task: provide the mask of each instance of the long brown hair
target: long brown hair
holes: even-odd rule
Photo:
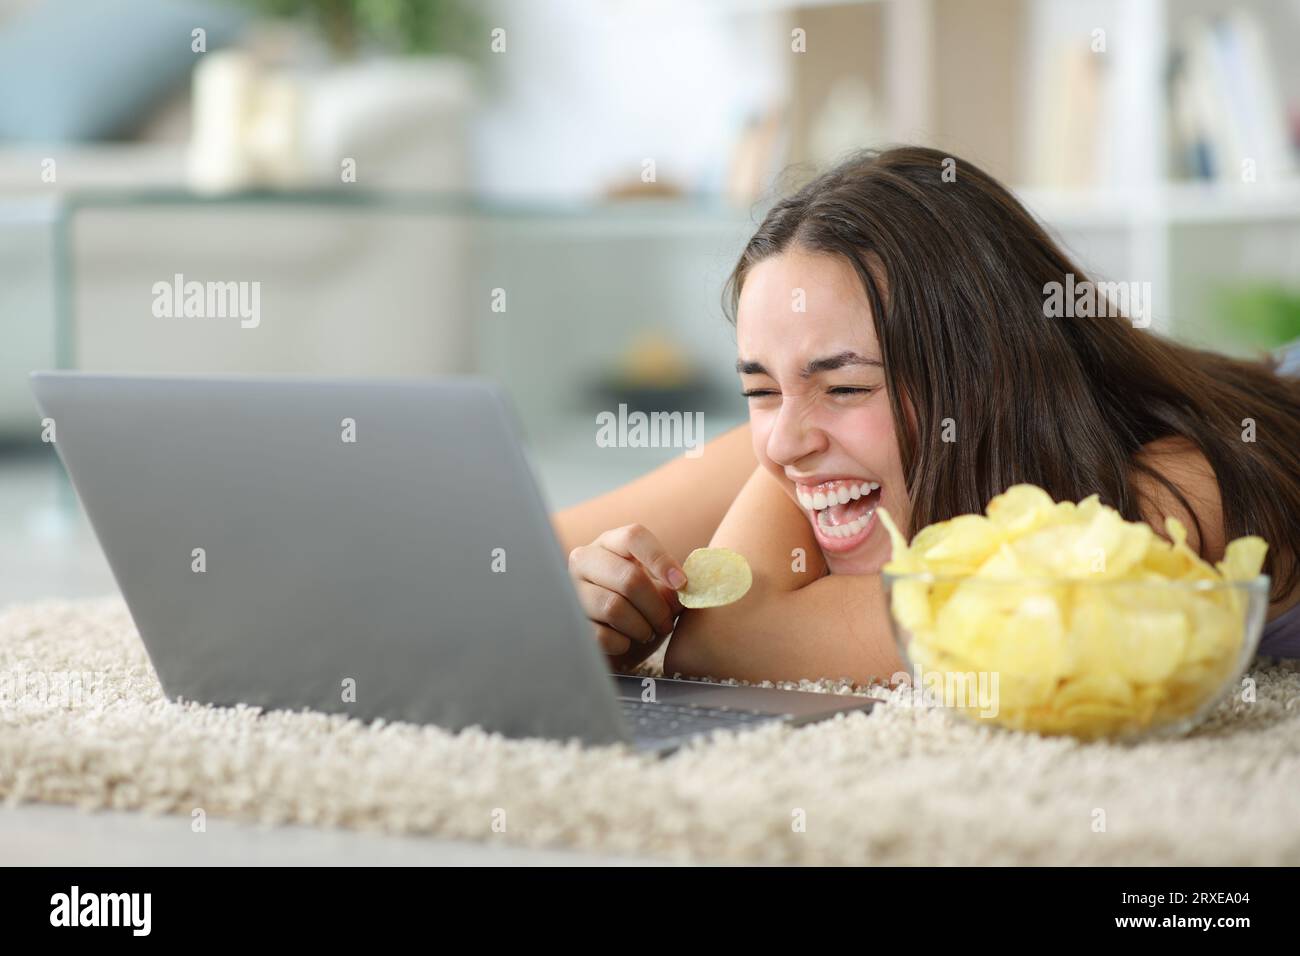
[[[746,247],[727,284],[728,312],[734,322],[743,281],[754,264],[791,246],[846,258],[860,275],[874,318],[911,505],[910,532],[955,515],[980,511],[994,495],[1021,481],[1041,486],[1058,500],[1078,500],[1095,493],[1131,520],[1141,520],[1137,473],[1161,483],[1196,517],[1182,489],[1135,456],[1148,442],[1181,435],[1202,452],[1218,478],[1227,538],[1256,533],[1270,543],[1269,564],[1277,596],[1291,592],[1300,576],[1293,554],[1300,537],[1300,382],[1278,377],[1267,363],[1242,361],[1184,346],[1134,327],[1127,317],[1111,313],[1084,318],[1048,318],[1044,305],[1048,284],[1089,280],[1008,190],[973,164],[927,148],[903,147],[857,154],[773,206]],[[956,424],[956,441],[944,441],[944,419]],[[1202,553],[1207,538],[1196,522]]]

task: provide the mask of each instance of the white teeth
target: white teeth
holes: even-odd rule
[[[861,532],[871,520],[875,509],[871,508],[863,515],[846,525],[832,526],[827,523],[822,514],[818,514],[818,523],[821,529],[827,536],[835,538],[845,538],[854,536]]]
[[[809,510],[818,511],[839,504],[845,504],[863,497],[880,488],[878,482],[863,482],[859,484],[845,484],[811,493],[797,491],[797,497],[802,507]]]

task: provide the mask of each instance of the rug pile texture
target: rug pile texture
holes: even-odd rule
[[[165,699],[123,602],[116,599],[13,605],[0,611],[0,799],[8,803],[43,802],[183,815],[359,829],[711,863],[1261,865],[1300,864],[1300,668],[1260,659],[1249,674],[1255,693],[1227,698],[1207,722],[1186,738],[1125,745],[1080,743],[975,727],[943,708],[927,706],[905,689],[855,688],[829,681],[800,687],[827,693],[867,693],[885,701],[872,711],[798,729],[773,726],[742,734],[721,733],[661,761],[621,747],[593,748],[393,723],[365,724],[342,716],[177,704]]]

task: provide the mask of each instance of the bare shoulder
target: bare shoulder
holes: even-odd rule
[[[1198,524],[1205,537],[1205,553],[1212,561],[1220,558],[1226,545],[1224,527],[1223,507],[1217,478],[1212,467],[1201,451],[1187,438],[1170,436],[1145,445],[1135,459],[1173,484],[1181,493],[1191,507],[1190,511],[1166,485],[1146,472],[1135,470],[1133,480],[1141,500],[1142,517],[1163,535],[1165,517],[1174,517],[1188,529],[1189,543],[1194,549],[1200,549],[1201,543],[1197,530]]]

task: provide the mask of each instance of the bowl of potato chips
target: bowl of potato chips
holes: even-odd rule
[[[1260,573],[1268,545],[1253,535],[1232,541],[1216,566],[1203,561],[1188,545],[1185,527],[1172,518],[1165,523],[1168,541],[1143,522],[1130,522],[1092,496],[1081,502],[1056,502],[1041,488],[1020,484],[991,500],[984,515],[964,515],[923,528],[909,543],[883,508],[880,514],[893,542],[892,558],[883,571],[896,643],[911,669],[914,687],[967,717],[998,727],[1085,739],[1124,739],[1185,733],[1203,719],[1238,682],[1258,647],[1269,602],[1269,578]]]

